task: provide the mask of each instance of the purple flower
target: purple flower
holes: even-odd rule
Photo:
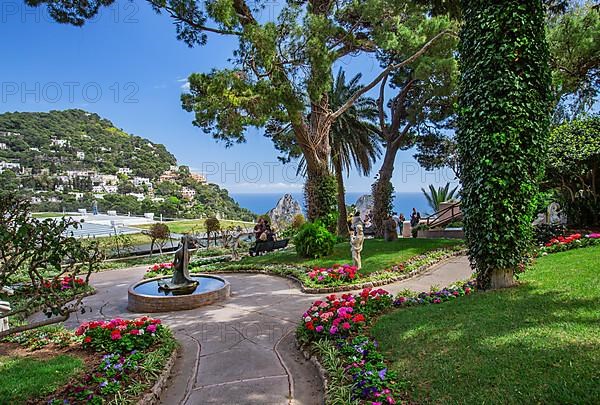
[[[387,368],[386,368],[382,369],[382,370],[378,372],[378,374],[381,380],[385,380],[386,375],[387,371]]]

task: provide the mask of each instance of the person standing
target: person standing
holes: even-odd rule
[[[396,233],[397,235],[401,235],[401,231],[400,220],[397,212],[393,212],[392,217],[396,224]]]
[[[399,234],[398,232],[399,237],[403,235],[403,230],[404,222],[406,219],[402,212],[400,214],[398,219],[399,229]]]
[[[96,199],[94,199],[92,203],[92,209],[93,215],[98,215],[98,204]]]
[[[413,208],[410,221],[411,227],[414,227],[418,225],[420,217],[419,213],[416,210],[416,208]]]

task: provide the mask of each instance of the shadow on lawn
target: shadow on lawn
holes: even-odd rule
[[[513,403],[517,402],[568,403],[590,403],[600,399],[600,299],[570,297],[567,293],[542,291],[530,284],[523,284],[518,288],[492,293],[481,293],[445,304],[401,310],[382,318],[373,329],[373,335],[380,340],[389,360],[394,359],[393,367],[412,383],[415,399],[423,401],[469,403]]]

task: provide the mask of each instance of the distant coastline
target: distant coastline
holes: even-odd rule
[[[246,208],[257,214],[263,214],[275,206],[277,202],[286,192],[279,193],[230,193],[230,195],[242,208]],[[401,213],[408,217],[414,206],[422,215],[431,211],[422,192],[397,192],[394,201],[394,211]],[[346,195],[346,201],[347,205],[354,204],[361,195],[368,194],[368,192],[348,192]],[[304,206],[303,196],[303,192],[291,192],[290,194]]]

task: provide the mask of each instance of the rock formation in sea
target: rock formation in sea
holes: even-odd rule
[[[296,200],[289,194],[285,194],[278,202],[276,206],[267,213],[271,220],[272,225],[279,229],[283,229],[287,227],[292,221],[295,215],[302,214],[302,209],[300,203]]]
[[[370,194],[366,194],[361,196],[357,199],[357,200],[355,204],[355,208],[360,214],[362,220],[364,221],[367,214],[371,212],[373,208],[374,200],[373,202],[373,198]]]

